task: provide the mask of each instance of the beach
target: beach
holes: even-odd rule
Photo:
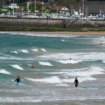
[[[49,34],[60,34],[63,35],[61,34],[72,35],[105,35],[105,31],[101,31],[95,32],[96,31],[92,32],[91,31],[89,32],[34,32],[34,33]],[[32,33],[33,33],[33,32],[32,32]]]
[[[23,32],[23,36],[25,32],[27,36],[27,34],[31,35],[30,34],[33,36],[37,36],[35,35],[40,34],[43,36],[47,34],[49,36],[55,35],[54,36],[58,35],[62,36],[69,35],[97,35],[101,36],[99,35],[104,36],[105,35],[105,31],[96,31],[82,32],[68,32],[66,31],[62,32],[64,31],[60,32],[59,31],[51,32],[46,32],[48,31],[44,32],[46,31],[41,32],[37,31],[0,31],[1,33],[5,32],[10,33],[15,33],[13,34],[19,33],[19,36],[21,33],[21,36]]]
[[[4,103],[0,105],[105,105],[105,100],[87,100],[83,101],[73,101],[59,102],[54,101],[56,102],[50,102],[36,103],[20,103],[22,104],[14,103]]]

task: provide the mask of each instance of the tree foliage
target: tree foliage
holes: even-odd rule
[[[77,8],[78,6],[78,2],[79,4],[81,0],[56,0],[54,1],[58,4],[56,5],[63,5],[69,8]]]

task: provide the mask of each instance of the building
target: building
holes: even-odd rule
[[[81,10],[84,14],[85,15],[94,14],[92,15],[99,14],[105,14],[105,0],[81,0],[81,5],[80,6]]]
[[[58,12],[56,13],[60,12],[58,13],[64,13],[69,12],[69,9],[67,7],[63,6],[54,6],[49,9],[53,12]]]

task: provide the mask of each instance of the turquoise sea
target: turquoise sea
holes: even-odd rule
[[[93,36],[89,35],[85,36],[79,35],[61,35],[57,34],[53,35],[33,33],[19,32],[21,33],[9,32],[0,32],[0,103],[18,103],[19,105],[23,103],[36,103],[38,104],[46,102],[54,102],[54,101],[58,102],[74,100],[105,99],[105,90],[104,92],[105,84],[105,74],[104,76],[105,70],[105,36]],[[77,77],[79,81],[79,85],[77,89],[74,86],[74,81],[75,77]],[[15,78],[19,75],[21,79],[21,83],[19,84],[18,84],[14,82]]]

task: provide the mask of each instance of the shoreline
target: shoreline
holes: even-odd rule
[[[92,35],[101,36],[105,36],[105,31],[101,31],[95,32],[96,31],[82,32],[69,32],[65,31],[67,32],[61,31],[49,32],[45,31],[47,32],[43,31],[39,32],[40,31],[0,31],[0,33],[9,33],[18,34],[18,32],[21,36],[22,35],[26,33],[27,35],[31,34],[31,36],[38,36],[34,34],[41,34],[43,36],[47,34],[47,36],[50,35],[48,36],[52,35],[50,36],[54,35],[58,35],[57,36],[61,35],[61,36],[65,35],[69,35],[67,36],[72,35],[77,35],[75,36],[82,35]]]
[[[105,35],[105,31],[98,31],[98,32],[95,32],[95,31],[89,31],[89,32],[64,32],[64,31],[62,32],[62,31],[59,32],[59,31],[55,31],[55,32],[48,32],[47,31],[45,32],[45,31],[41,31],[40,33],[39,31],[0,31],[0,33],[20,33],[21,34],[21,33],[27,33],[27,34],[40,34],[43,35],[44,34],[45,35],[46,34],[56,35],[57,33],[58,35],[98,35],[98,36],[104,36]],[[34,36],[34,35],[33,36]],[[36,36],[36,35],[35,35]]]
[[[105,35],[105,31],[101,32],[33,32],[33,33],[46,34],[59,34],[72,35]]]

